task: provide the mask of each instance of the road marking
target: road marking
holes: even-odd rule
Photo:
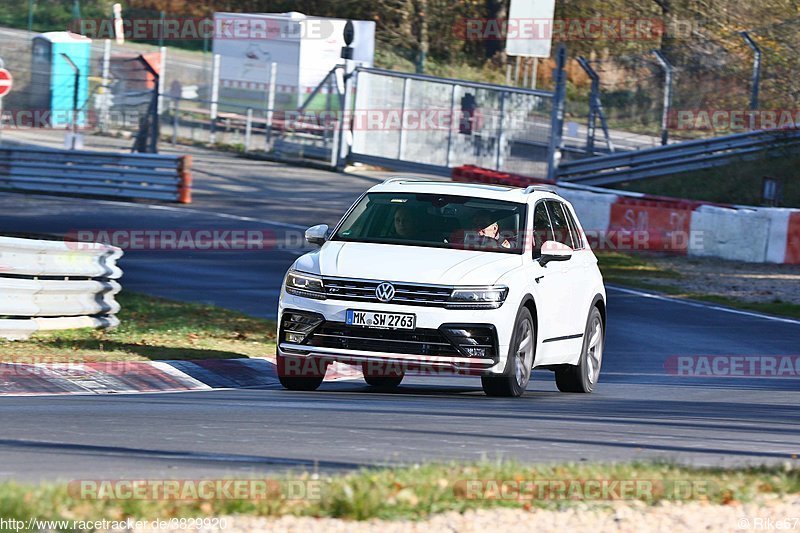
[[[186,212],[198,214],[214,216],[220,218],[259,223],[292,229],[304,230],[308,227],[300,225],[275,221],[271,220],[230,214],[222,212],[206,211],[198,209],[170,206],[132,203],[128,202],[118,201],[99,200],[98,202],[116,205],[143,207],[148,209],[169,211],[176,212]]]
[[[608,289],[630,294],[645,298],[660,300],[694,307],[719,311],[745,316],[786,323],[800,325],[800,320],[779,317],[755,312],[740,310],[722,306],[675,298],[670,297],[663,295],[609,285]]]
[[[150,204],[145,204],[115,200],[100,200],[87,198],[81,200],[85,202],[91,202],[97,204],[134,207],[175,212],[185,212],[241,221],[252,222],[298,230],[306,230],[307,226],[281,222],[265,219],[237,215],[221,212],[211,211],[207,211],[185,207]],[[16,193],[7,193],[8,196]],[[51,197],[50,199],[58,200]]]

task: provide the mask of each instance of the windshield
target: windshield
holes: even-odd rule
[[[332,240],[487,251],[506,253],[522,253],[523,243],[521,238],[525,224],[526,204],[460,196],[406,193],[371,193],[363,197],[344,220]]]

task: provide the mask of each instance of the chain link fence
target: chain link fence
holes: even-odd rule
[[[514,88],[371,69],[358,69],[355,102],[350,120],[353,134],[352,158],[368,163],[391,162],[397,167],[422,165],[446,169],[465,164],[513,172],[546,172],[547,150],[550,134],[552,93]]]

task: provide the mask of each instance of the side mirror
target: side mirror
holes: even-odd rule
[[[552,261],[567,261],[571,259],[574,252],[569,246],[555,241],[547,241],[543,243],[539,260],[541,266],[545,266]]]
[[[305,234],[305,238],[308,243],[315,245],[322,245],[326,242],[328,235],[329,227],[325,224],[320,224],[312,227],[306,230]]]

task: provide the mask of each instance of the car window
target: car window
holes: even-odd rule
[[[526,204],[465,196],[412,193],[370,193],[364,196],[340,225],[332,240],[356,242],[514,253],[522,253],[524,242],[522,231],[525,227]]]
[[[574,245],[566,216],[563,209],[563,205],[561,202],[551,201],[547,201],[548,211],[550,215],[552,223],[554,236],[555,241],[568,246],[574,249]]]
[[[541,256],[541,249],[544,242],[553,240],[553,233],[549,215],[544,202],[539,202],[534,209],[533,232],[534,239],[533,246],[533,257],[535,259]]]
[[[572,236],[572,239],[575,245],[573,248],[575,250],[584,249],[584,242],[583,237],[579,229],[570,209],[565,205],[562,204]]]

